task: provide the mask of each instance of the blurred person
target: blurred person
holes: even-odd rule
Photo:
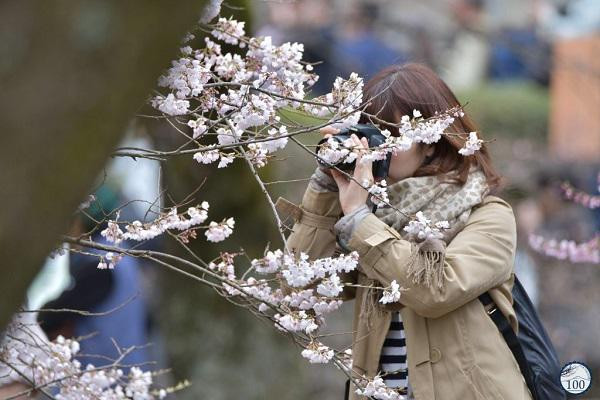
[[[537,0],[532,2],[521,5],[522,9],[517,18],[511,22],[506,21],[490,35],[490,43],[491,49],[489,67],[489,76],[491,80],[498,81],[519,80],[532,81],[545,86],[549,85],[552,52],[549,38],[543,34],[539,18]],[[505,5],[495,4],[498,8]]]
[[[451,220],[451,226],[442,239],[429,239],[419,244],[409,242],[403,228],[409,221],[393,208],[373,209],[367,191],[335,170],[319,166],[311,177],[298,211],[308,216],[297,220],[286,244],[293,251],[307,253],[311,259],[330,256],[337,251],[359,253],[359,268],[345,279],[359,286],[344,289],[343,299],[355,299],[352,354],[354,371],[372,378],[380,373],[386,385],[407,393],[410,400],[416,392],[419,399],[474,400],[484,397],[523,400],[533,399],[510,349],[477,297],[487,291],[516,333],[518,323],[512,304],[516,239],[516,222],[510,205],[492,194],[498,190],[501,182],[485,145],[472,156],[464,157],[457,153],[465,141],[454,136],[444,136],[434,144],[415,144],[407,151],[393,153],[387,179],[390,202],[396,208],[413,212],[420,211],[439,220]],[[374,76],[363,88],[363,101],[371,101],[365,111],[391,123],[398,123],[403,115],[413,116],[413,110],[418,110],[427,118],[460,104],[448,86],[429,68],[417,63],[387,67]],[[381,305],[372,286],[389,287],[394,280],[405,288],[398,302]],[[372,161],[361,163],[357,161],[353,176],[357,181],[373,184]],[[476,130],[469,116],[456,117],[452,127],[454,132],[467,133]],[[369,145],[353,135],[352,139],[357,147]],[[349,391],[350,399],[358,399],[353,382]],[[326,135],[338,133],[332,127],[321,130]],[[398,135],[398,129],[384,124],[394,135]],[[414,281],[412,271],[422,278]],[[360,122],[369,122],[364,115]]]
[[[443,78],[453,90],[469,88],[479,85],[486,79],[487,75],[489,56],[489,44],[487,36],[487,27],[485,21],[485,0],[453,0],[450,4],[451,14],[457,26],[451,34],[447,50],[442,53],[438,63],[440,72]]]
[[[384,67],[396,63],[402,63],[407,61],[407,57],[389,46],[385,42],[377,33],[377,25],[379,6],[373,3],[361,3],[355,2],[344,11],[343,17],[336,25],[336,40],[333,52],[337,65],[340,69],[338,75],[347,76],[353,71],[367,79],[373,77],[375,73]]]
[[[600,5],[597,0],[565,0],[559,1],[535,0],[534,2],[536,17],[540,24],[541,29],[551,40],[560,39],[567,39],[594,35],[600,32]]]
[[[289,37],[294,38],[294,40],[304,44],[304,55],[303,60],[313,63],[319,63],[314,66],[314,71],[319,77],[316,83],[311,89],[311,94],[318,95],[329,92],[336,76],[335,74],[337,62],[333,54],[334,38],[333,15],[334,12],[332,0],[304,0],[295,3],[299,22],[289,33]]]
[[[533,24],[522,28],[504,28],[492,35],[489,66],[489,76],[492,81],[526,80],[535,82],[545,86],[549,85],[551,51],[549,45],[537,32],[536,28]]]
[[[255,33],[256,36],[270,36],[274,44],[280,44],[286,41],[287,32],[293,29],[295,25],[299,23],[299,17],[296,4],[271,2],[267,2],[261,7],[266,7],[267,20],[263,21],[261,26]],[[265,17],[261,12],[256,18]]]
[[[109,359],[119,358],[119,349],[134,346],[141,347],[128,354],[122,362],[129,365],[143,365],[154,359],[146,345],[150,344],[149,333],[149,314],[144,295],[141,272],[142,263],[135,257],[123,257],[113,269],[98,269],[98,258],[85,254],[79,254],[75,249],[69,255],[69,270],[72,284],[55,299],[45,304],[42,308],[79,310],[104,315],[90,316],[80,315],[76,313],[41,313],[39,319],[43,328],[52,340],[59,335],[67,337],[89,337],[80,342],[81,350],[77,358],[84,365],[90,363],[96,366],[101,366],[110,363]],[[116,208],[120,199],[117,192],[105,184],[96,193],[96,202],[86,211],[92,218],[80,216],[74,222],[70,234],[76,237],[86,232],[90,232],[95,226],[95,220],[102,220],[105,210],[112,210]],[[99,233],[105,228],[100,226],[92,236],[93,242],[110,245]],[[104,254],[102,250],[86,249],[87,253]],[[121,216],[127,218],[126,211],[122,211]]]

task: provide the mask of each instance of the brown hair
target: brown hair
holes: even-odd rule
[[[425,119],[452,108],[461,105],[454,94],[442,79],[427,66],[415,63],[389,66],[379,72],[367,82],[363,90],[363,102],[370,102],[364,111],[382,120],[396,124],[404,114],[412,117],[413,110],[419,110]],[[493,166],[488,150],[484,143],[479,151],[470,156],[462,156],[457,151],[464,146],[467,135],[443,135],[439,141],[433,144],[435,148],[430,161],[419,167],[413,176],[447,174],[448,180],[462,185],[466,182],[470,165],[479,165],[484,173],[491,192],[496,192],[504,183],[502,178]],[[477,131],[474,123],[466,113],[461,117],[456,117],[450,128],[451,132],[467,134],[472,131]],[[398,129],[385,124],[378,124],[383,128],[389,129],[395,136],[399,135]],[[368,115],[362,114],[360,123],[370,123]]]

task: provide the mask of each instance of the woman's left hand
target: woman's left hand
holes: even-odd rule
[[[345,215],[349,214],[366,203],[368,197],[368,193],[367,189],[374,184],[374,179],[372,169],[372,160],[366,160],[362,161],[363,151],[360,151],[356,160],[356,166],[352,177],[357,181],[350,180],[342,173],[334,169],[331,170],[332,175],[336,182],[339,190],[339,198],[342,209]],[[359,139],[354,133],[351,137],[356,146],[360,148],[367,149],[369,146],[366,138]],[[361,187],[357,182],[367,188]]]

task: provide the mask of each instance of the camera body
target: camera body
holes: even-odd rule
[[[385,142],[386,138],[377,127],[371,124],[357,124],[342,130],[336,134],[330,137],[339,142],[341,146],[354,133],[359,139],[366,138],[370,147],[376,147]],[[385,179],[388,175],[391,158],[391,153],[388,153],[384,160],[378,160],[373,162],[373,175],[376,180]],[[351,172],[355,169],[356,162],[346,163],[342,161],[334,164],[328,163],[317,157],[317,162],[321,165],[330,168],[334,166],[346,172]],[[327,142],[328,138],[323,138],[318,144],[316,149],[317,153],[322,145]]]

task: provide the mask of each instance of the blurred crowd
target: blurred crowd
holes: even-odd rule
[[[347,0],[302,0],[298,1],[269,1],[258,4],[254,9],[258,27],[255,34],[272,36],[274,42],[296,41],[305,44],[305,58],[312,62],[323,62],[315,69],[321,78],[315,89],[319,94],[327,91],[336,75],[345,76],[355,71],[367,79],[384,66],[407,61],[423,62],[438,71],[454,91],[490,80],[497,81],[516,79],[532,80],[544,86],[549,84],[551,48],[553,41],[596,34],[600,28],[600,10],[595,0],[541,0],[494,2],[482,0],[431,0],[416,3],[408,0],[389,1]]]

